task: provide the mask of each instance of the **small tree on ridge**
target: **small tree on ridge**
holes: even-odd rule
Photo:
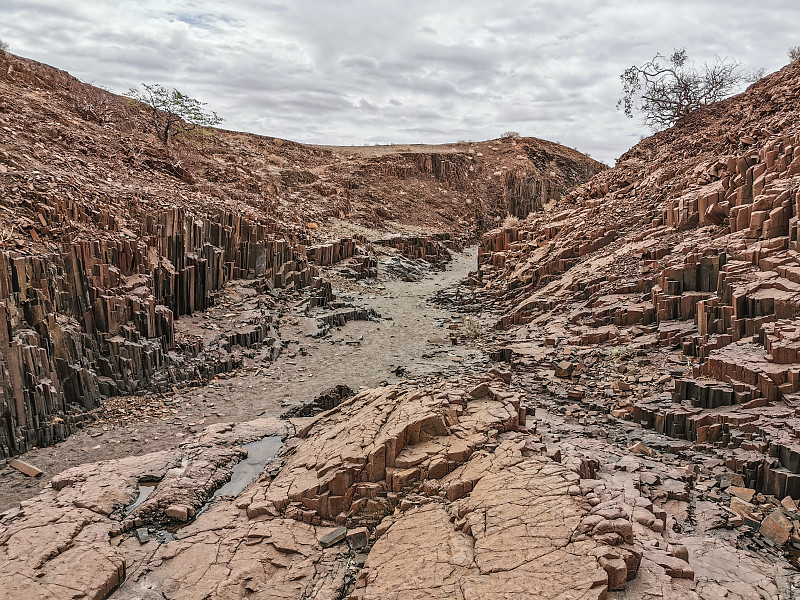
[[[148,84],[142,83],[143,91],[133,88],[129,90],[128,96],[133,99],[142,102],[150,108],[154,126],[160,138],[165,144],[169,145],[174,136],[184,131],[183,124],[187,123],[194,126],[207,127],[216,125],[223,121],[214,111],[208,112],[203,107],[207,104],[188,96],[175,89],[169,89],[159,84]]]
[[[700,68],[689,62],[685,49],[677,49],[668,57],[658,53],[650,60],[639,66],[633,65],[619,75],[623,85],[623,94],[616,106],[632,119],[635,111],[642,113],[646,124],[656,131],[674,125],[680,118],[701,107],[720,100],[733,93],[745,78],[737,61],[717,57],[713,64],[704,63]]]

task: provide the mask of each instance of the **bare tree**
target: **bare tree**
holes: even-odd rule
[[[631,66],[619,75],[623,85],[623,94],[617,104],[617,109],[622,109],[627,116],[632,118],[635,112],[641,112],[645,123],[655,131],[674,125],[680,118],[701,107],[723,99],[733,93],[746,77],[741,72],[739,62],[718,57],[713,64],[704,63],[700,68],[688,61],[686,49],[677,49],[668,57],[658,53],[649,61],[639,66]]]
[[[788,52],[788,56],[792,62],[796,61],[800,59],[800,46],[794,46],[790,48]]]
[[[10,47],[9,43],[1,39],[0,40],[0,51],[4,52],[8,51]]]
[[[191,126],[210,127],[218,124],[223,121],[214,111],[208,112],[203,107],[207,104],[188,96],[175,89],[169,89],[159,84],[142,84],[143,91],[132,87],[127,95],[131,98],[147,105],[150,109],[155,128],[160,138],[168,146],[174,136],[185,131],[187,124]]]

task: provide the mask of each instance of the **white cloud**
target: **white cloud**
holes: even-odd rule
[[[712,60],[717,55],[738,58],[749,71],[762,66],[771,72],[786,63],[786,50],[797,43],[795,23],[800,22],[800,5],[790,2],[756,8],[743,0],[729,0],[723,8],[713,0],[574,0],[567,4],[543,0],[480,2],[473,1],[369,0],[298,0],[265,4],[233,0],[222,3],[201,0],[108,2],[100,0],[5,0],[0,35],[14,52],[69,71],[81,79],[123,91],[141,82],[160,82],[202,99],[227,120],[223,126],[313,143],[431,142],[492,138],[509,129],[574,146],[610,163],[646,133],[639,122],[626,119],[614,108],[619,91],[618,75],[622,68],[683,45],[695,61]]]

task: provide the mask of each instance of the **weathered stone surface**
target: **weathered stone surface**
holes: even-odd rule
[[[770,540],[777,545],[781,546],[787,542],[793,530],[793,525],[782,512],[781,509],[776,509],[764,518],[759,529],[759,533],[766,538]]]
[[[744,475],[743,485],[769,496],[800,498],[800,455],[795,412],[800,394],[800,267],[797,238],[800,191],[794,172],[800,139],[786,115],[797,115],[798,65],[794,62],[742,96],[727,103],[698,129],[678,127],[636,145],[617,165],[570,193],[554,210],[533,213],[524,221],[486,233],[481,240],[476,294],[497,310],[497,329],[507,332],[495,355],[544,377],[573,378],[558,383],[566,396],[674,438],[723,449],[729,468]],[[575,363],[579,381],[567,369]]]
[[[323,548],[327,548],[344,540],[347,534],[347,527],[338,527],[323,535],[318,539]]]
[[[372,194],[369,174],[391,177],[399,199],[421,175],[456,197],[482,198],[458,227],[482,229],[499,208],[526,219],[484,234],[470,290],[446,298],[465,313],[494,311],[496,329],[473,345],[491,345],[491,359],[511,366],[435,384],[414,382],[320,400],[300,412],[313,417],[293,423],[284,457],[238,496],[205,504],[244,453],[238,446],[255,433],[289,433],[276,422],[213,427],[171,452],[67,470],[36,498],[0,518],[0,589],[47,599],[65,590],[67,565],[84,595],[104,598],[125,576],[116,598],[479,598],[789,598],[800,580],[779,554],[788,542],[800,544],[800,371],[800,160],[797,128],[800,66],[795,63],[740,95],[645,141],[580,189],[561,189],[566,157],[540,153],[532,144],[488,178],[476,168],[490,163],[462,153],[422,153],[350,168],[325,150],[309,170],[287,167],[301,155],[282,141],[263,143],[283,164],[279,177],[249,175],[237,192],[251,200],[217,206],[140,198],[144,214],[107,196],[76,200],[60,179],[40,177],[14,144],[15,165],[0,172],[7,212],[23,219],[25,234],[0,241],[0,397],[7,427],[0,427],[0,455],[63,438],[111,394],[193,380],[233,366],[236,358],[221,356],[219,364],[199,355],[214,344],[247,346],[277,339],[258,301],[236,305],[242,322],[225,332],[192,333],[180,315],[227,316],[225,308],[209,306],[213,294],[251,282],[263,299],[305,287],[308,306],[330,302],[333,287],[317,278],[315,265],[341,265],[339,275],[356,280],[375,276],[375,252],[392,251],[391,275],[413,281],[426,272],[410,260],[443,265],[464,238],[447,234],[390,236],[368,247],[351,239],[314,240],[322,217],[349,214],[361,193]],[[290,227],[262,214],[272,195],[305,201],[299,190],[330,199],[330,214],[318,204],[291,218],[306,227]],[[446,335],[430,337],[427,357],[463,344],[465,318],[444,324]],[[317,336],[369,310],[340,306],[315,326]],[[141,480],[159,483],[142,505],[127,510]],[[170,167],[188,185],[203,160]],[[15,89],[16,70],[0,68],[0,89]],[[500,153],[521,152],[524,142],[509,141],[488,147]],[[376,220],[395,218],[396,205],[370,208]],[[0,61],[30,76],[32,67],[0,53]],[[249,171],[275,174],[272,163]],[[227,178],[216,166],[210,182]],[[149,158],[164,170],[167,156]]]
[[[346,537],[347,541],[351,548],[356,549],[360,549],[366,546],[369,540],[369,530],[365,527],[358,527],[348,531]]]
[[[347,554],[368,544],[370,531],[365,526],[332,528],[319,514],[319,498],[344,497],[335,516],[376,524],[389,508],[401,504],[406,508],[382,529],[366,561],[364,586],[355,590],[356,597],[397,596],[416,586],[419,594],[438,594],[447,587],[432,585],[441,576],[473,598],[509,596],[545,597],[562,587],[573,598],[602,598],[610,577],[595,551],[599,545],[592,536],[572,537],[592,507],[583,496],[568,493],[580,480],[579,474],[543,455],[524,456],[528,443],[518,429],[520,397],[492,378],[486,394],[476,399],[453,385],[421,389],[397,388],[366,391],[316,419],[275,478],[261,477],[235,500],[221,499],[175,533],[177,540],[165,543],[142,542],[141,524],[188,519],[224,480],[223,474],[241,456],[236,446],[241,440],[282,430],[282,424],[268,419],[232,426],[216,425],[185,443],[178,455],[165,452],[67,470],[7,524],[0,541],[6,559],[0,575],[12,590],[30,577],[43,586],[60,574],[59,558],[85,544],[85,551],[69,555],[77,573],[86,572],[86,589],[107,592],[129,575],[114,597],[152,599],[269,597],[332,597],[346,587]],[[125,517],[120,510],[134,497],[137,477],[162,477],[152,495]],[[428,480],[426,464],[433,455],[454,463],[439,480]],[[634,541],[630,522],[620,517],[611,526],[625,543]],[[392,561],[421,565],[413,578],[399,577]],[[388,486],[388,471],[417,473],[395,489]],[[393,466],[370,470],[377,449]],[[618,550],[631,578],[637,569],[626,550]],[[457,420],[444,421],[451,401],[462,409]],[[468,444],[472,452],[457,451],[460,463],[446,457],[459,444]],[[435,551],[442,543],[442,530],[451,541],[450,555]],[[250,512],[249,507],[267,496],[269,510]],[[110,569],[98,569],[83,557],[104,561]],[[355,469],[367,475],[338,480]],[[424,490],[447,490],[441,495],[419,495]],[[47,598],[44,586],[32,596]],[[41,518],[42,531],[30,528]],[[427,489],[421,479],[436,485]]]
[[[236,460],[243,455],[236,446],[253,436],[285,432],[285,425],[274,420],[265,419],[238,426],[218,425],[189,441],[177,453],[161,452],[73,468],[54,478],[52,484],[38,496],[22,503],[21,509],[0,518],[0,588],[11,598],[53,600],[81,592],[86,598],[106,599],[149,555],[146,549],[153,545],[146,528],[134,525],[138,518],[156,525],[168,520],[165,509],[178,504],[188,515],[195,507],[184,503],[190,499],[199,507],[224,480]],[[123,510],[136,496],[137,481],[143,477],[160,477],[161,481],[147,500],[125,517]],[[110,544],[112,536],[123,542],[117,545]]]
[[[571,376],[575,368],[574,364],[568,361],[561,361],[555,365],[555,376],[565,378],[567,378]]]
[[[353,595],[358,598],[450,598],[460,595],[465,598],[550,598],[560,593],[562,598],[603,598],[608,578],[591,552],[595,544],[589,542],[569,543],[571,515],[550,517],[545,511],[558,505],[562,494],[558,490],[559,484],[544,491],[543,497],[525,498],[519,506],[516,502],[537,483],[536,471],[543,465],[532,465],[519,474],[507,474],[476,491],[481,496],[462,531],[454,530],[447,510],[436,502],[406,513],[377,541],[366,562],[360,589]],[[522,487],[505,503],[494,494],[493,485],[503,485],[518,477]],[[559,477],[542,473],[541,480],[546,485]],[[551,525],[558,527],[552,535],[544,532]],[[483,494],[491,495],[491,500],[485,504]],[[567,513],[573,501],[567,496]],[[541,528],[537,536],[535,527]],[[492,519],[484,524],[484,518]]]
[[[307,434],[307,439],[295,452],[264,494],[264,499],[274,505],[276,509],[301,520],[308,513],[322,519],[346,519],[349,511],[361,509],[373,491],[398,493],[434,475],[440,477],[470,456],[473,451],[490,441],[489,432],[516,430],[520,420],[521,400],[518,395],[507,391],[501,379],[482,384],[485,389],[478,398],[448,386],[417,390],[389,388],[364,392],[344,402],[334,411],[321,415]],[[387,500],[380,498],[374,504],[374,509],[387,514],[394,509]]]

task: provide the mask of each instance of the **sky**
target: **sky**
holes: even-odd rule
[[[205,102],[225,120],[222,127],[317,144],[439,143],[497,138],[507,130],[559,142],[609,164],[650,132],[638,119],[627,119],[615,106],[621,92],[619,73],[626,67],[684,46],[694,62],[714,61],[715,55],[740,60],[744,70],[776,71],[788,62],[787,49],[800,43],[800,3],[795,0],[726,0],[569,0],[458,1],[388,0],[173,0],[0,0],[0,39],[8,43],[12,53],[62,68],[84,81],[122,92],[141,83],[161,83]]]

